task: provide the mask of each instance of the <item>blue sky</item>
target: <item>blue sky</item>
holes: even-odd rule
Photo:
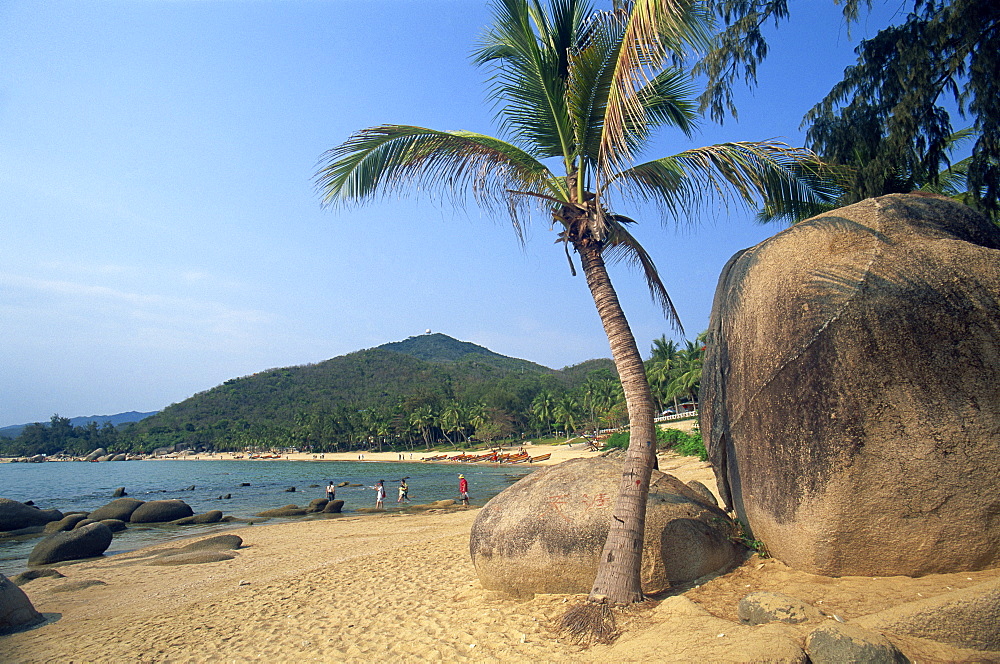
[[[583,278],[570,276],[564,255],[544,220],[532,226],[522,249],[507,221],[409,196],[349,210],[323,211],[311,181],[320,155],[360,128],[391,123],[495,133],[492,110],[486,100],[485,72],[471,66],[468,55],[491,14],[480,0],[88,1],[8,0],[0,3],[0,337],[0,426],[66,416],[157,410],[231,378],[273,367],[310,363],[432,330],[556,368],[611,354]],[[872,18],[848,32],[833,0],[791,3],[792,19],[774,35],[755,90],[739,89],[740,121],[704,127],[693,140],[665,132],[647,156],[670,154],[698,144],[779,137],[801,146],[801,116],[839,80],[858,37],[870,36],[886,22]],[[697,218],[659,222],[649,210],[636,215],[644,224],[635,233],[654,257],[691,339],[706,327],[718,274],[730,255],[781,230],[755,225],[748,211],[713,207]],[[641,349],[647,352],[653,338],[672,333],[637,274],[619,268],[611,272]]]

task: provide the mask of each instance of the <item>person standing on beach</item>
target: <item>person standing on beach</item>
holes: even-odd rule
[[[404,478],[400,480],[400,484],[398,490],[399,496],[397,502],[400,503],[406,502],[410,502],[408,498],[408,486]]]
[[[384,480],[379,480],[376,484],[374,488],[376,492],[376,509],[383,509],[383,504],[385,496]]]
[[[335,498],[335,489],[334,485],[331,480],[326,488],[326,497],[328,501],[333,501]]]
[[[465,507],[469,507],[468,483],[463,474],[459,474],[459,488],[462,502]]]

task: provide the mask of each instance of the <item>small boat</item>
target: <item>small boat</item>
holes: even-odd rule
[[[539,461],[543,461],[548,459],[551,457],[551,453],[547,453],[542,455],[532,457],[530,462],[533,463]]]

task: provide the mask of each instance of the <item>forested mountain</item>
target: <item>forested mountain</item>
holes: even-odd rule
[[[348,449],[354,446],[431,444],[436,439],[463,440],[477,433],[488,438],[549,428],[549,422],[532,421],[532,402],[541,393],[558,395],[576,390],[588,380],[615,381],[611,360],[593,360],[559,371],[517,358],[507,357],[471,343],[459,341],[442,334],[426,334],[308,365],[273,369],[235,379],[170,406],[160,413],[124,429],[120,444],[137,451],[178,444],[230,449],[293,446],[317,450]]]

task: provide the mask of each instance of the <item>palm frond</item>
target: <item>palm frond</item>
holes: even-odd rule
[[[491,81],[491,97],[504,102],[496,111],[503,133],[511,135],[517,143],[542,158],[571,155],[573,151],[573,130],[566,112],[565,88],[569,72],[568,54],[577,40],[583,17],[592,11],[586,0],[552,0],[551,15],[546,13],[537,0],[497,0],[494,4],[495,22],[482,38],[480,45],[473,54],[473,62],[478,65],[495,65]]]
[[[709,43],[708,27],[712,20],[700,3],[690,0],[629,0],[616,3],[619,19],[626,22],[625,33],[609,91],[600,150],[599,167],[601,173],[620,171],[631,159],[633,154],[626,138],[628,126],[644,115],[640,93],[657,73],[683,52],[683,48],[705,49]]]
[[[536,199],[514,194],[513,190],[537,193],[561,200],[566,198],[562,180],[553,177],[545,165],[519,148],[494,137],[463,131],[440,131],[404,125],[382,125],[357,132],[342,144],[323,154],[315,180],[324,205],[359,203],[366,199],[406,192],[411,187],[433,194],[449,194],[460,204],[466,192],[471,192],[478,203],[491,211],[502,201],[506,204],[505,212],[510,213],[515,227],[520,234],[520,213],[527,207],[540,205]]]
[[[610,263],[624,262],[632,267],[641,269],[653,300],[662,309],[667,320],[677,331],[683,333],[683,328],[678,314],[654,263],[648,253],[627,229],[625,224],[635,224],[635,221],[621,215],[606,215],[608,231],[605,241],[604,257]]]
[[[625,170],[614,177],[614,183],[622,192],[623,196],[654,204],[664,212],[676,217],[689,214],[711,200],[728,203],[733,196],[752,208],[760,207],[766,199],[784,199],[809,203],[825,201],[824,194],[816,189],[817,183],[801,173],[797,166],[816,158],[811,152],[773,141],[726,143],[688,150],[673,156],[650,161]]]

